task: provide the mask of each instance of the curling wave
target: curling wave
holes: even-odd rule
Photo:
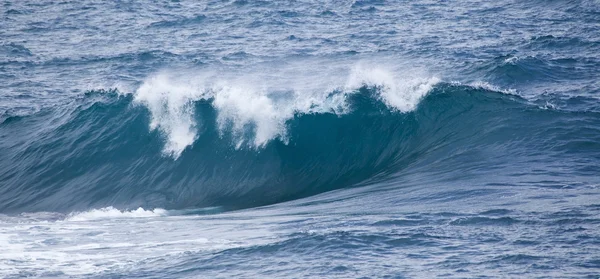
[[[558,111],[540,108],[515,95],[491,90],[490,86],[479,84],[472,86],[437,82],[433,79],[422,79],[405,83],[387,83],[387,75],[378,73],[372,77],[354,69],[352,80],[325,92],[294,90],[283,91],[266,86],[264,90],[250,90],[217,82],[206,85],[201,82],[180,83],[161,75],[150,78],[133,94],[121,94],[116,91],[91,91],[62,110],[42,111],[29,116],[14,118],[1,124],[0,180],[4,182],[0,190],[0,212],[42,211],[69,212],[109,207],[111,211],[127,209],[146,208],[184,209],[216,206],[223,210],[251,207],[291,200],[341,188],[356,186],[403,172],[418,171],[436,174],[438,180],[454,173],[477,168],[483,155],[473,152],[487,146],[486,157],[510,157],[512,165],[519,163],[515,156],[527,152],[594,152],[593,139],[575,131],[570,131],[592,145],[572,151],[561,135],[552,132],[559,121],[591,121]],[[507,150],[497,145],[511,146],[510,151],[492,155],[491,150]],[[536,118],[536,129],[522,119]],[[459,168],[453,159],[467,157]],[[544,133],[545,140],[540,142],[538,133]]]

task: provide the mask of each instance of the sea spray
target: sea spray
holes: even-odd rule
[[[255,71],[249,68],[242,73],[238,71],[222,72],[215,71],[195,72],[188,72],[182,75],[166,71],[149,76],[135,92],[135,101],[147,107],[151,114],[150,130],[159,129],[164,135],[166,140],[164,152],[176,159],[186,148],[194,143],[198,136],[197,125],[203,125],[195,120],[193,101],[210,100],[218,114],[216,126],[221,134],[228,130],[232,132],[238,149],[245,144],[254,148],[262,147],[271,140],[276,139],[287,141],[286,122],[298,114],[329,113],[342,114],[348,112],[347,95],[357,93],[360,88],[365,86],[375,88],[380,99],[391,109],[407,112],[414,110],[419,102],[439,80],[435,77],[405,73],[401,74],[372,63],[360,62],[350,66],[323,70],[316,74],[307,68],[305,72],[299,71],[297,64],[292,70],[275,68],[268,71]],[[245,136],[249,129],[252,135],[250,141]],[[273,75],[278,72],[285,72],[287,76]]]

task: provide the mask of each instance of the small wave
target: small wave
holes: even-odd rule
[[[525,47],[535,50],[559,49],[567,49],[579,48],[584,50],[588,49],[591,50],[597,48],[600,44],[600,42],[591,39],[565,36],[541,35],[543,36],[533,36]]]
[[[0,54],[7,55],[5,56],[12,57],[31,56],[33,55],[31,51],[29,49],[22,45],[13,43],[10,43],[6,44],[0,44]]]
[[[580,79],[591,77],[592,69],[597,66],[597,61],[584,56],[580,57],[576,56],[559,58],[551,58],[543,54],[518,56],[513,54],[497,56],[493,61],[490,61],[479,69],[486,70],[486,79],[491,81],[495,84],[500,84],[506,86],[516,86],[523,83],[532,84],[550,82],[555,83],[575,78]]]
[[[356,0],[358,1],[354,1],[354,2],[352,5],[353,8],[362,7],[380,6],[385,4],[385,2],[381,0]]]
[[[469,83],[468,85],[476,89],[482,89],[495,92],[500,92],[506,94],[513,95],[517,95],[518,93],[516,89],[508,88],[510,89],[504,89],[499,87],[495,85],[493,85],[487,82],[480,81],[476,81],[476,82]]]
[[[170,20],[165,20],[152,23],[148,26],[151,28],[168,28],[176,26],[180,28],[183,26],[200,24],[202,22],[206,19],[206,15],[194,15],[196,16],[188,17],[181,17],[176,19]]]
[[[498,226],[503,225],[507,226],[516,224],[520,222],[520,221],[510,217],[500,217],[496,218],[490,217],[483,217],[477,216],[475,217],[471,217],[461,218],[451,221],[449,225],[466,226],[476,226],[485,225]]]

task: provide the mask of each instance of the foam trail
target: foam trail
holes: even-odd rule
[[[408,112],[414,110],[419,102],[439,80],[425,75],[405,74],[400,75],[394,71],[380,66],[371,66],[364,63],[352,65],[336,65],[328,67],[321,65],[288,65],[289,69],[274,68],[246,70],[242,73],[232,70],[228,72],[203,72],[187,74],[162,73],[149,77],[138,89],[135,94],[135,101],[147,107],[151,113],[150,130],[158,129],[165,135],[166,141],[164,152],[176,159],[198,138],[198,124],[194,117],[194,101],[210,100],[217,113],[217,126],[221,136],[230,133],[237,149],[245,145],[256,148],[260,148],[272,140],[277,139],[287,142],[286,122],[297,114],[328,113],[342,114],[348,112],[347,94],[356,94],[359,88],[366,86],[378,88],[381,100],[392,109],[402,112]]]
[[[487,82],[480,81],[476,81],[468,84],[467,85],[477,89],[482,89],[491,91],[498,92],[506,94],[515,95],[518,93],[515,89],[503,89],[497,86],[491,84]]]
[[[154,209],[150,210],[146,210],[141,207],[135,210],[131,210],[129,211],[125,210],[121,211],[113,207],[105,207],[107,208],[95,209],[84,212],[77,212],[69,214],[65,219],[65,221],[86,221],[102,219],[129,218],[144,218],[164,216],[167,215],[167,211],[163,209],[159,208]]]

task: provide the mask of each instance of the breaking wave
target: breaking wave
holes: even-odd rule
[[[586,121],[555,109],[542,108],[516,95],[514,91],[501,90],[486,83],[463,84],[441,82],[433,76],[412,73],[406,74],[362,64],[343,71],[304,73],[292,67],[285,71],[259,71],[243,75],[238,72],[163,72],[147,78],[134,93],[125,94],[116,90],[94,90],[65,106],[41,110],[29,116],[8,117],[1,125],[0,165],[0,211],[5,212],[85,212],[68,218],[91,218],[98,216],[152,216],[165,212],[147,209],[186,210],[197,208],[216,208],[221,211],[278,203],[341,188],[363,185],[405,172],[419,170],[441,178],[460,170],[452,160],[465,155],[468,162],[479,162],[468,152],[485,147],[494,150],[496,145],[514,145],[510,152],[520,155],[538,152],[567,152],[570,144],[554,132],[561,122]],[[588,152],[594,139],[585,138],[584,125],[571,125],[570,135],[582,135],[578,141],[590,142],[589,147],[569,152]],[[536,118],[536,129],[522,119]],[[545,141],[539,141],[540,133],[544,134]]]

